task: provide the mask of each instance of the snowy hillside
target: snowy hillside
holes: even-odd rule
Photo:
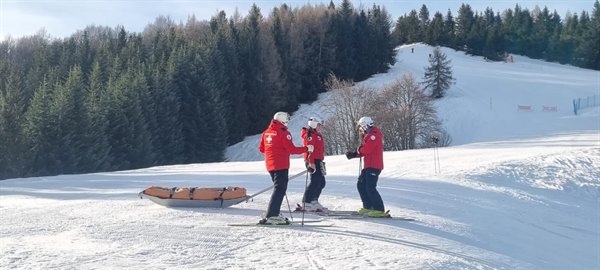
[[[587,117],[578,117],[574,115],[572,102],[574,98],[600,95],[600,72],[535,60],[520,56],[513,56],[514,63],[488,62],[481,57],[475,57],[447,48],[441,48],[452,62],[453,72],[456,82],[448,91],[447,97],[437,101],[438,114],[441,118],[455,145],[494,140],[527,138],[543,135],[549,135],[559,132],[578,130],[598,130],[600,120],[592,121]],[[434,47],[422,44],[399,46],[396,63],[386,74],[378,74],[367,80],[359,83],[369,87],[379,89],[406,73],[411,73],[420,81],[423,77],[425,67],[429,65],[428,58]],[[322,109],[321,103],[326,102],[328,94],[323,92],[318,100],[311,104],[301,106],[298,111],[294,112],[289,126],[297,144],[301,144],[300,135],[300,128],[306,125],[306,119],[313,114],[327,118]],[[253,161],[263,159],[257,148],[260,136],[255,135],[227,149],[226,158],[231,161]],[[519,106],[529,106],[530,110],[518,110]]]
[[[573,98],[600,94],[600,72],[541,62],[516,56],[513,64],[489,62],[444,49],[453,62],[457,81],[448,97],[437,104],[454,139],[454,146],[439,149],[441,173],[434,173],[433,149],[427,149],[384,153],[385,167],[379,181],[379,190],[391,215],[411,217],[417,221],[383,220],[325,220],[331,227],[284,228],[230,227],[228,223],[255,222],[266,209],[270,191],[227,209],[170,209],[137,197],[138,192],[149,186],[245,187],[253,194],[269,186],[271,182],[262,161],[213,163],[155,167],[128,171],[4,180],[0,184],[0,269],[362,269],[600,269],[600,112],[600,107],[588,108],[576,117],[569,106]],[[355,210],[361,206],[356,187],[359,160],[348,160],[342,156],[327,156],[327,183],[320,200],[322,204],[336,210]],[[381,85],[406,71],[421,72],[430,47],[414,44],[415,52],[410,54],[410,46],[400,47],[399,62],[388,74],[380,74],[362,83]],[[229,149],[228,156],[253,160],[258,138],[251,137]],[[299,132],[306,116],[319,112],[319,101],[302,107],[292,116],[291,129]],[[289,182],[288,196],[291,206],[300,202],[305,184],[303,176]],[[290,175],[302,171],[303,161],[297,158],[291,161]],[[557,112],[541,111],[540,106],[557,106]],[[517,110],[518,105],[531,106],[531,111]],[[284,199],[282,214],[290,215]],[[310,221],[320,217],[305,215]],[[294,221],[302,217],[294,212]]]

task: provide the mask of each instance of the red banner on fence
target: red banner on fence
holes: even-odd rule
[[[518,110],[521,111],[530,111],[532,110],[531,105],[518,105]]]

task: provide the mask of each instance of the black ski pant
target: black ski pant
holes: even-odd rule
[[[364,208],[374,210],[385,211],[384,204],[382,199],[379,193],[376,188],[377,186],[378,177],[382,170],[371,168],[366,168],[362,170],[357,183],[357,188]]]
[[[288,169],[282,169],[284,170],[268,171],[271,177],[274,184],[274,189],[268,206],[266,218],[270,217],[279,216],[280,212],[281,205],[284,197],[286,193],[289,179],[288,176]]]
[[[303,202],[308,203],[314,201],[318,201],[321,193],[326,184],[325,177],[322,170],[322,160],[315,159],[315,172],[312,174],[310,174],[310,183],[306,189],[305,194],[304,192]]]

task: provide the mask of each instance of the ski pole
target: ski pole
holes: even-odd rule
[[[286,192],[285,197],[288,207],[289,211],[291,220],[293,221],[293,217],[291,209],[287,195],[287,194]]]
[[[438,145],[439,139],[436,135],[432,136],[432,141],[434,144],[433,150],[434,154],[434,166],[435,172],[436,174],[441,173],[441,168],[439,160],[439,156]]]
[[[305,188],[303,196],[302,208],[303,208],[302,214],[302,218],[301,227],[303,227],[304,223],[304,215],[306,211],[305,206],[305,199],[307,188],[308,183],[309,171],[307,167],[306,173],[305,184]],[[312,153],[313,152],[309,152],[309,153],[307,156],[307,160],[310,167],[310,156]]]
[[[301,225],[303,228],[304,222],[304,215],[306,211],[305,206],[305,201],[303,198],[302,202],[303,200],[303,204],[302,219]],[[306,174],[305,186],[304,195],[306,195],[307,186],[308,178],[309,173],[307,169]]]
[[[359,176],[361,174],[362,170],[362,157],[360,157],[359,162]]]

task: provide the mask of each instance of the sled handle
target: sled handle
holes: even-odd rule
[[[237,203],[239,203],[245,201],[247,202],[258,195],[263,193],[273,188],[274,188],[274,184],[270,186],[250,196],[248,196]],[[295,178],[296,178],[305,174],[307,170],[303,170],[303,171],[296,174],[288,178],[290,179],[287,180],[291,180]]]

